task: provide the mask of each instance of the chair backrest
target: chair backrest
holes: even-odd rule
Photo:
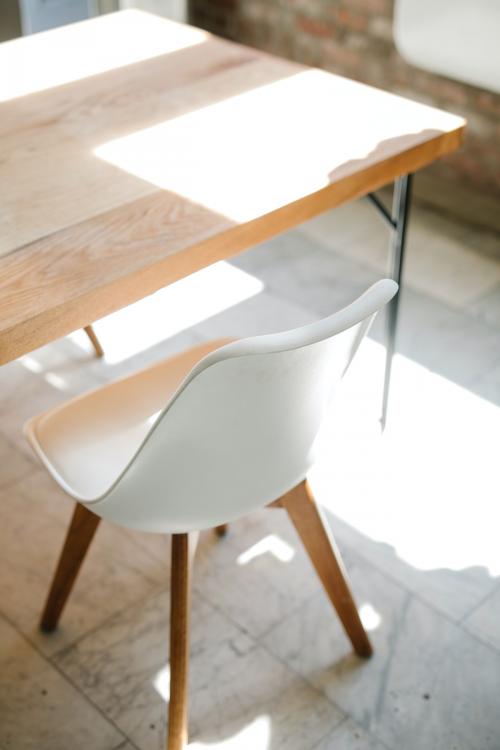
[[[130,464],[106,494],[89,505],[97,514],[124,525],[148,531],[179,533],[219,525],[265,505],[276,499],[304,479],[313,462],[313,447],[325,410],[338,382],[347,368],[374,316],[397,292],[397,283],[386,279],[376,283],[352,304],[329,317],[294,330],[239,340],[212,352],[193,368],[157,420]]]
[[[410,63],[425,70],[461,81],[495,92],[500,93],[500,4],[498,0],[395,0],[395,42],[401,55]]]

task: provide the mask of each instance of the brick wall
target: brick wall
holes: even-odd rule
[[[192,23],[229,38],[311,65],[317,66],[463,115],[468,119],[469,127],[466,143],[461,151],[433,165],[428,170],[441,184],[450,182],[475,194],[500,200],[500,96],[419,70],[405,63],[394,46],[392,30],[393,0],[190,0],[189,18]]]

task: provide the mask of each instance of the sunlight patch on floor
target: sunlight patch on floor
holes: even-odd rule
[[[382,618],[379,612],[370,603],[366,603],[359,607],[359,614],[364,627],[367,631],[371,632],[377,629],[380,625],[382,621]]]
[[[399,355],[395,356],[388,427],[381,433],[379,421],[384,348],[368,338],[342,387],[323,432],[320,444],[320,458],[310,477],[313,489],[321,503],[367,537],[392,546],[399,557],[420,571],[441,568],[456,570],[477,566],[485,568],[491,576],[500,575],[500,546],[497,541],[500,519],[498,455],[498,436],[500,432],[500,408],[420,365]]]
[[[259,716],[240,731],[228,738],[224,740],[213,742],[193,742],[188,745],[189,750],[254,750],[267,750],[270,748],[271,732],[271,724],[268,716]]]
[[[38,374],[43,371],[43,366],[34,356],[28,355],[24,355],[17,360],[23,367],[31,372]]]
[[[221,261],[201,270],[162,289],[156,293],[101,319],[94,324],[94,329],[104,348],[106,362],[114,364],[129,358],[243,301],[260,293],[264,287],[263,283],[256,277],[239,269],[227,262]],[[79,346],[88,346],[80,331],[70,337]]]
[[[168,664],[158,671],[153,680],[153,686],[162,699],[167,703],[169,702],[170,692],[170,665]]]
[[[278,560],[282,562],[288,562],[292,560],[295,555],[295,550],[284,540],[276,535],[272,534],[265,537],[240,554],[237,558],[237,565],[246,565],[257,557],[266,554],[270,554]]]

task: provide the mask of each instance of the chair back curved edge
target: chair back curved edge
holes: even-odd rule
[[[125,526],[152,532],[181,533],[216,526],[233,520],[273,501],[303,480],[314,462],[314,444],[327,406],[377,312],[396,294],[398,288],[394,280],[384,279],[375,284],[350,305],[328,317],[297,329],[239,340],[211,352],[192,369],[164,409],[133,458],[105,495],[84,504],[96,514]]]

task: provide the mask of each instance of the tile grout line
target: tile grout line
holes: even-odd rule
[[[461,624],[450,615],[441,611],[434,605],[421,596],[418,592],[413,590],[374,563],[362,553],[353,548],[350,544],[345,544],[346,549],[354,564],[356,563],[356,558],[375,568],[380,575],[390,581],[403,592],[406,593],[408,606],[412,598],[431,611],[435,616],[440,617],[459,629],[465,635],[498,654],[498,650],[491,644],[484,641],[474,634],[464,629]],[[274,658],[278,659],[283,665],[329,701],[335,708],[345,714],[343,709],[315,686],[306,678],[283,659],[275,654],[262,640],[281,624],[275,623],[258,636],[254,636],[242,629],[241,625],[221,607],[213,602],[197,589],[197,593],[210,605],[233,623],[233,625],[256,644],[263,648]],[[323,593],[322,590],[313,593],[287,614],[286,618],[298,612],[316,597]],[[377,735],[373,735],[377,740],[382,742]],[[500,583],[495,589],[500,587]]]
[[[135,750],[141,750],[116,724],[113,720],[108,717],[73,681],[63,672],[53,660],[41,652],[34,642],[31,641],[26,635],[19,631],[15,623],[8,617],[2,613],[0,616],[14,629],[17,634],[35,650],[42,659],[45,662],[57,672],[61,678],[73,688],[85,701],[91,707],[111,726],[121,735],[123,739],[121,746],[127,740]]]
[[[355,725],[356,729],[365,734],[370,738],[375,740],[380,746],[380,750],[394,750],[386,742],[382,740],[376,735],[373,732],[365,730],[359,723],[347,714],[346,716],[335,728],[331,734],[334,735],[341,727],[350,722]],[[322,737],[320,741],[313,746],[310,750],[318,750],[325,739],[330,736],[329,732]],[[343,750],[339,746],[338,750]]]
[[[158,588],[117,610],[106,617],[103,621],[81,634],[76,638],[63,646],[45,658],[50,661],[62,655],[76,646],[84,639],[96,633],[102,628],[108,626],[113,619],[120,617],[133,607],[135,608],[151,599],[158,597],[163,593],[166,593],[169,589],[163,585],[163,587],[158,584]],[[36,647],[36,642],[32,642],[26,635],[25,638]]]
[[[374,712],[377,719],[379,718],[382,712],[387,690],[388,682],[395,654],[396,649],[401,633],[401,628],[406,618],[414,596],[408,592],[402,604],[401,608],[397,612],[398,616],[394,618],[393,627],[389,635],[389,650],[388,657],[385,661],[381,677],[379,681]]]
[[[288,612],[283,618],[283,620],[288,618],[294,615],[300,611],[303,607],[310,603],[313,599],[317,597],[323,593],[323,589],[321,587],[319,590],[312,593],[306,597],[303,601],[299,603]],[[266,638],[273,630],[281,624],[281,621],[270,626],[260,634],[257,636],[256,640],[260,643],[262,639]],[[315,570],[312,574],[316,575]]]
[[[20,483],[37,472],[41,465],[37,461],[35,456],[24,452],[4,431],[0,426],[0,435],[11,450],[17,455],[26,461],[30,468],[27,474],[25,473],[21,476],[0,484],[0,493],[7,489],[16,483]],[[1,413],[0,415],[0,421],[1,419]]]
[[[471,309],[471,305],[476,303],[500,286],[500,282],[497,281],[485,292],[466,303],[453,306],[449,301],[427,291],[423,291],[421,286],[413,284],[410,279],[405,279],[403,291],[407,290],[427,298],[445,307],[447,312],[456,313],[460,313],[468,318],[479,321],[495,331],[499,328],[483,315],[476,313]],[[378,265],[370,264],[364,259],[350,256],[335,248],[340,246],[331,245],[324,241],[319,240],[316,236],[312,238],[304,231],[299,228],[294,230],[303,237],[306,242],[314,242],[320,251],[326,252],[332,254],[336,257],[347,261],[355,266],[359,266],[363,271],[367,271],[373,273],[388,273],[387,269],[383,270]],[[386,239],[389,247],[390,237],[389,234]],[[358,240],[353,240],[353,243],[359,244],[359,237]]]
[[[256,646],[261,648],[277,661],[302,682],[314,691],[316,694],[324,699],[334,707],[343,717],[339,723],[335,728],[345,721],[350,716],[346,712],[301,674],[292,666],[288,664],[285,660],[271,651],[266,644],[260,641],[260,636],[256,637],[244,630],[233,618],[230,614],[228,614],[221,608],[208,599],[204,594],[197,592],[203,600],[232,623],[240,632],[251,640]],[[294,612],[307,603],[313,596],[317,596],[319,592],[316,592],[298,607],[294,609]],[[280,624],[277,623],[265,632],[269,632],[275,627]],[[328,735],[328,731],[321,740]]]
[[[283,658],[276,654],[264,643],[259,643],[272,657],[276,659],[303,681],[305,681],[314,691],[320,695],[346,717],[332,730],[336,731],[338,727],[348,719],[352,721],[359,726],[358,722],[354,718],[351,714],[347,712],[328,695],[314,684],[309,678],[301,673]],[[403,615],[404,617],[413,597],[413,592],[404,589],[406,596]],[[370,731],[369,734],[389,750],[392,749],[374,733]],[[332,616],[336,616],[335,610],[332,604]],[[327,599],[328,599],[326,592],[323,592]],[[320,744],[321,740],[312,750]],[[307,602],[304,602],[302,606],[305,606]],[[364,732],[368,731],[361,727]],[[274,628],[280,625],[278,623]],[[268,632],[272,632],[271,628]],[[327,736],[326,734],[322,739]]]
[[[6,483],[0,485],[0,494],[1,494],[7,491],[17,484],[20,484],[27,479],[31,477],[37,473],[39,469],[35,464],[32,464],[31,470],[26,473],[24,473],[22,477],[18,477],[6,482]],[[31,464],[28,458],[26,456],[26,460]]]
[[[418,602],[432,611],[437,616],[441,617],[459,629],[465,634],[472,638],[482,645],[486,646],[496,654],[500,651],[491,644],[486,642],[471,632],[462,627],[462,619],[456,620],[449,614],[440,610],[431,602],[427,600],[417,591],[413,590],[368,558],[361,552],[355,551],[348,545],[353,556],[361,558],[363,562],[375,568],[379,574],[386,578],[401,589],[415,598]],[[500,587],[500,583],[492,589],[495,591]],[[489,592],[487,597],[493,592]]]
[[[500,589],[500,582],[498,582],[487,594],[474,605],[472,606],[470,610],[461,617],[457,622],[458,625],[461,626],[465,623],[465,621],[485,603],[497,593]]]
[[[309,750],[317,750],[321,745],[325,739],[335,732],[341,727],[347,723],[351,719],[346,713],[337,726],[332,730],[327,731],[320,739],[319,741],[309,748]]]

